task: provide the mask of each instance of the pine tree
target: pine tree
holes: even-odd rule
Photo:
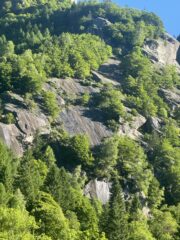
[[[107,234],[109,240],[126,240],[128,237],[128,228],[127,215],[126,211],[125,204],[121,187],[120,182],[119,184],[118,180],[115,180],[112,187],[112,193],[110,201],[109,220],[108,219]]]
[[[130,217],[129,220],[138,220],[139,216],[140,209],[142,209],[142,206],[139,198],[137,194],[135,194],[132,200],[129,213]]]

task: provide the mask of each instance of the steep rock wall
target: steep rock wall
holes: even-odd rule
[[[179,68],[180,57],[179,56],[180,47],[180,43],[174,38],[168,34],[165,34],[163,38],[156,40],[147,40],[146,43],[143,48],[144,53],[153,61],[151,62],[162,64],[160,65],[164,65],[168,64],[171,65],[175,65]]]

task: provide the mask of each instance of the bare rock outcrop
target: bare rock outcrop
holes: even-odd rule
[[[157,117],[151,117],[153,116],[149,117],[148,116],[146,123],[142,126],[144,127],[142,127],[145,131],[150,133],[151,132],[155,132],[153,131],[157,132],[161,132],[161,130],[160,130],[162,125],[162,121],[161,119]]]
[[[16,124],[20,131],[28,137],[33,135],[38,131],[42,132],[40,133],[43,134],[48,134],[50,131],[50,125],[47,118],[42,112],[34,113],[31,112],[27,109],[23,109],[18,107],[18,106],[11,104],[6,104],[5,109],[5,110],[14,114],[16,120]]]
[[[6,144],[9,149],[11,149],[16,156],[22,156],[23,152],[23,148],[21,143],[23,136],[21,132],[19,130],[15,125],[16,124],[8,124],[0,123],[0,138],[3,143]]]
[[[93,109],[86,107],[74,105],[69,106],[65,106],[66,103],[63,98],[63,94],[70,95],[73,93],[76,97],[83,93],[87,92],[91,94],[98,91],[98,89],[91,86],[85,86],[81,84],[78,80],[70,79],[62,80],[64,79],[50,79],[53,80],[45,85],[45,89],[55,92],[57,97],[58,103],[62,110],[57,120],[57,124],[59,124],[72,136],[78,134],[85,134],[89,137],[91,145],[94,146],[100,144],[103,138],[112,136],[113,133],[104,125],[103,120],[102,112],[97,109]],[[8,124],[1,124],[1,128],[0,137],[13,151],[17,156],[22,156],[23,150],[27,146],[32,144],[34,137],[36,133],[43,134],[49,134],[51,130],[50,124],[48,118],[48,116],[44,114],[39,102],[36,110],[32,112],[26,106],[25,102],[21,96],[14,94],[9,94],[4,109],[6,113],[12,113],[15,118],[15,124],[12,125]],[[139,117],[135,117],[131,123],[126,122],[120,123],[119,134],[128,136],[136,139],[141,135],[138,129],[145,121],[142,116],[137,116]]]
[[[120,86],[120,83],[115,80],[111,79],[110,79],[106,77],[101,73],[96,71],[92,71],[92,72],[94,79],[95,79],[99,82],[106,84],[111,84],[115,86]]]
[[[21,132],[23,133],[28,137],[35,134],[38,130],[43,134],[48,134],[50,128],[49,123],[46,116],[44,114],[40,113],[38,115],[34,113],[32,113],[26,109],[17,108],[19,107],[12,104],[8,104],[5,106],[5,110],[9,112],[13,113],[16,119],[17,125]]]
[[[7,102],[4,107],[5,114],[6,113],[12,113],[14,117],[14,124],[8,124],[0,123],[0,138],[13,152],[16,156],[22,156],[24,151],[28,145],[32,143],[37,132],[38,133],[42,135],[51,133],[50,132],[50,124],[47,117],[38,109],[37,112],[34,113],[27,109],[25,102],[19,95],[13,94],[12,95],[9,93],[7,98],[9,99],[9,103]]]
[[[101,65],[98,71],[92,71],[93,76],[95,80],[101,82],[105,84],[111,84],[115,86],[120,86],[121,77],[120,70],[120,66],[119,68],[120,62],[118,59],[111,57],[113,58],[108,59],[108,61]]]
[[[51,78],[48,83],[45,84],[44,89],[47,90],[55,92],[56,94],[63,95],[64,93],[67,95],[75,96],[80,95],[84,93],[90,93],[97,92],[98,90],[97,88],[90,86],[83,85],[83,84],[80,80],[76,79],[72,79],[72,78],[65,79]]]
[[[93,19],[91,25],[87,30],[88,33],[94,34],[102,36],[104,34],[103,31],[105,27],[107,27],[112,24],[109,20],[106,19],[101,17],[96,17],[98,18]]]
[[[138,139],[143,135],[138,130],[145,124],[146,120],[146,118],[139,114],[138,115],[133,117],[131,121],[123,121],[125,120],[120,121],[120,126],[118,132],[119,135],[127,136],[133,139]]]
[[[72,136],[78,134],[85,134],[90,138],[90,142],[93,146],[99,144],[104,137],[112,136],[112,132],[108,130],[102,122],[102,118],[101,113],[96,110],[94,110],[81,106],[72,105],[70,106],[63,107],[61,112],[57,120],[57,121],[68,133],[68,134]],[[58,79],[54,78],[49,80],[51,81],[45,85],[45,89],[52,91],[56,93],[59,105],[61,105],[61,100],[59,103],[58,97],[62,96],[66,93],[66,97],[70,97],[75,99],[80,96],[84,93],[92,94],[99,91],[99,89],[95,87],[83,85],[79,80],[75,79]]]
[[[100,113],[99,113],[95,111],[90,111],[90,109],[82,107],[74,106],[72,106],[62,111],[60,115],[59,121],[63,123],[64,129],[71,135],[80,134],[87,134],[89,137],[90,141],[92,145],[96,145],[100,144],[101,140],[104,138],[112,135],[112,132],[108,130],[105,126],[101,121],[98,121],[98,114],[99,116],[99,120],[101,117]]]
[[[101,17],[97,17],[97,18],[93,20],[93,23],[99,28],[101,28],[111,25],[111,22],[110,21],[106,19]]]
[[[179,107],[180,107],[180,90],[176,88],[172,88],[174,89],[161,89],[160,88],[159,93],[169,105],[171,107],[172,107],[173,110]]]
[[[143,48],[144,53],[150,58],[152,62],[157,63],[157,62],[162,65],[177,65],[175,66],[179,67],[179,55],[180,43],[174,38],[168,34],[166,33],[163,38],[159,38],[158,40],[147,40],[145,45]]]
[[[111,183],[104,181],[98,181],[97,179],[93,179],[95,180],[92,180],[85,186],[84,191],[84,195],[92,199],[94,198],[99,200],[100,201],[104,204],[105,204],[109,201],[111,193],[110,194]]]
[[[97,199],[103,204],[105,204],[109,202],[111,195],[111,193],[112,183],[105,180],[101,180],[93,179],[87,183],[84,188],[84,195],[91,199]],[[147,198],[144,194],[143,192],[137,192],[141,201],[142,207],[143,205],[142,211],[145,217],[149,217],[150,215],[150,210],[147,205]],[[126,201],[131,200],[131,195],[129,191],[125,190],[124,189],[123,195]]]
[[[113,133],[104,124],[103,114],[100,110],[89,107],[80,106],[76,105],[76,101],[69,101],[69,98],[76,100],[85,93],[91,95],[95,94],[101,90],[93,80],[90,85],[87,82],[75,79],[63,79],[51,78],[44,86],[44,91],[51,91],[56,94],[58,105],[62,109],[57,119],[57,124],[62,126],[71,136],[78,134],[85,134],[89,137],[91,145],[94,146],[100,144],[103,138],[110,137]],[[5,94],[5,100],[4,113],[13,113],[15,120],[15,124],[8,124],[0,123],[0,139],[10,147],[17,156],[22,156],[24,149],[33,142],[34,137],[36,133],[43,134],[49,134],[51,130],[49,119],[42,105],[41,96],[37,97],[37,109],[33,111],[29,110],[23,97],[10,92]],[[166,39],[166,46],[160,39],[146,46],[156,59],[163,64],[170,63],[174,63],[178,64],[176,60],[176,55],[180,44],[174,39],[170,37]],[[111,58],[100,67],[98,71],[93,72],[94,76],[99,79],[102,83],[110,83],[117,87],[121,87],[119,68],[120,61],[114,58]],[[131,121],[121,120],[120,118],[118,134],[121,135],[127,136],[133,139],[140,139],[142,135],[140,131],[141,127],[148,121],[144,117],[139,114],[132,117]],[[172,108],[179,107],[180,101],[180,90],[176,89],[169,90],[161,89],[159,93]],[[155,119],[151,119],[150,123],[152,128],[158,129],[160,124],[159,120]],[[160,48],[165,48],[169,53],[167,58],[166,52],[161,52]],[[128,113],[131,110],[126,109]]]
[[[119,82],[120,80],[120,68],[119,66],[121,62],[120,60],[114,57],[109,58],[104,64],[103,64],[99,67],[98,72],[107,77],[108,78],[115,80]]]

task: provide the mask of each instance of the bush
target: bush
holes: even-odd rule
[[[57,98],[56,100],[56,95],[52,92],[48,91],[44,91],[42,95],[43,95],[43,97],[44,107],[47,112],[52,118],[54,120],[58,115],[60,111],[60,109],[58,105]]]
[[[89,103],[90,97],[89,93],[85,93],[80,97],[79,102],[81,105],[85,106]]]
[[[124,117],[125,114],[124,107],[121,101],[123,97],[123,96],[119,90],[114,89],[111,87],[106,87],[100,91],[101,92],[97,94],[94,99],[95,106],[103,111],[104,114],[105,112],[105,121],[110,123],[109,121],[113,120],[113,126],[116,121],[118,124],[120,116],[121,117]]]
[[[14,116],[13,113],[7,113],[4,118],[3,121],[4,119],[4,123],[9,124],[13,124],[17,121],[16,120]]]

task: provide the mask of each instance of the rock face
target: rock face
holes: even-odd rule
[[[126,122],[122,121],[120,122],[120,126],[118,132],[119,135],[127,136],[133,139],[138,139],[143,135],[137,130],[140,128],[145,124],[146,120],[146,118],[142,117],[144,116],[138,114],[138,115],[133,117],[133,118],[130,122],[128,121],[124,121]]]
[[[97,17],[95,20],[94,18],[91,24],[91,25],[87,31],[87,32],[92,34],[101,35],[99,36],[103,35],[103,32],[104,28],[112,24],[111,22],[106,19],[101,17]]]
[[[100,144],[101,140],[105,137],[111,136],[112,132],[107,129],[101,122],[95,119],[93,119],[95,115],[97,117],[98,114],[100,119],[100,113],[99,113],[95,111],[91,111],[90,109],[82,107],[74,106],[73,106],[61,112],[59,121],[62,122],[65,129],[70,135],[80,134],[87,134],[89,137],[91,145],[96,145]]]
[[[65,79],[51,78],[50,80],[49,78],[49,83],[46,83],[44,87],[45,90],[53,91],[54,92],[61,96],[65,94],[68,95],[74,96],[75,97],[84,93],[90,93],[97,92],[98,90],[97,88],[90,86],[86,86],[82,84],[81,84],[80,80],[69,78],[70,79]]]
[[[38,116],[36,113],[32,113],[28,110],[26,109],[22,109],[15,105],[11,104],[7,104],[5,105],[5,109],[8,113],[9,112],[13,113],[16,119],[17,125],[20,131],[28,137],[35,134],[38,130],[43,134],[48,134],[49,132],[49,127],[50,129],[49,123],[46,116],[40,112],[39,111]]]
[[[143,128],[145,131],[150,133],[154,131],[159,132],[160,132],[161,124],[162,124],[162,120],[160,118],[156,117],[148,117],[147,121],[146,122],[143,126]]]
[[[0,124],[0,138],[4,144],[6,144],[13,152],[16,156],[22,156],[23,152],[23,148],[21,142],[23,137],[22,134],[17,127],[13,124],[9,124],[9,125],[1,123]]]
[[[165,34],[163,39],[153,40],[146,41],[146,43],[143,50],[146,55],[149,56],[152,61],[152,62],[157,63],[164,65],[168,64],[172,65],[173,64],[177,66],[179,66],[179,59],[180,43],[175,39],[171,36],[167,34]]]
[[[103,115],[100,110],[89,107],[80,106],[74,103],[74,101],[85,93],[91,95],[100,91],[100,88],[88,85],[76,79],[62,79],[52,78],[44,86],[44,91],[53,91],[56,95],[58,104],[61,109],[61,111],[57,120],[57,124],[63,127],[69,134],[71,136],[78,134],[86,134],[89,138],[90,142],[92,146],[99,145],[103,138],[110,137],[113,133],[103,124]],[[12,93],[7,93],[5,99],[4,114],[12,113],[15,120],[15,124],[8,124],[0,123],[0,137],[5,144],[18,156],[22,156],[23,152],[33,141],[37,132],[41,135],[45,134],[50,134],[51,128],[49,120],[43,108],[41,99],[37,97],[37,107],[34,111],[29,110],[24,99],[19,95]],[[109,59],[109,61],[101,66],[96,75],[104,78],[100,80],[103,83],[110,83],[118,87],[120,86],[119,79],[117,79],[119,68],[119,61],[115,59]],[[138,130],[145,120],[140,114],[138,117],[134,117],[131,123],[125,122],[120,122],[119,133],[121,135],[126,135],[135,139],[139,138],[141,135]]]
[[[77,134],[87,134],[89,137],[91,145],[98,145],[104,137],[112,136],[112,132],[107,129],[105,125],[103,125],[102,120],[101,113],[95,110],[92,111],[91,109],[76,105],[66,106],[66,102],[67,98],[73,98],[75,99],[85,93],[93,94],[93,93],[98,91],[98,89],[94,87],[89,86],[85,86],[75,79],[57,79],[53,78],[55,79],[50,79],[49,83],[45,84],[44,89],[56,93],[57,99],[59,106],[62,110],[57,120],[58,125],[60,124],[71,136]],[[4,110],[5,113],[12,113],[15,119],[15,124],[8,124],[0,123],[0,137],[3,142],[13,151],[15,155],[22,156],[24,150],[27,146],[32,144],[32,143],[37,132],[42,135],[50,133],[51,129],[49,121],[48,116],[44,114],[41,105],[40,100],[37,105],[37,109],[33,111],[29,110],[26,105],[24,99],[18,95],[11,93],[6,95]]]
[[[96,71],[92,71],[92,72],[94,79],[98,81],[99,82],[101,82],[105,84],[111,84],[115,86],[120,86],[120,83],[112,79],[110,79],[106,77],[102,74],[101,73]]]
[[[180,107],[180,90],[176,88],[170,90],[168,89],[160,89],[159,93],[169,105],[171,107],[172,107],[173,110],[179,107]]]
[[[97,71],[92,71],[93,76],[93,80],[90,84],[85,81],[74,79],[63,79],[51,78],[44,86],[44,91],[53,91],[56,95],[58,104],[61,110],[56,124],[60,125],[72,136],[76,134],[87,134],[90,140],[92,146],[100,144],[103,138],[111,136],[113,133],[107,128],[103,122],[103,113],[99,110],[78,105],[74,102],[85,93],[92,95],[102,90],[97,85],[97,81],[102,84],[111,84],[118,88],[121,88],[121,75],[119,66],[120,61],[112,57],[106,63],[102,64]],[[34,137],[36,133],[43,134],[48,134],[52,131],[48,117],[44,111],[40,97],[37,97],[37,109],[34,111],[29,110],[23,97],[13,93],[7,93],[5,101],[4,112],[5,114],[12,113],[15,119],[15,124],[5,124],[0,122],[0,139],[18,156],[22,156],[24,150],[27,146],[32,144]],[[169,64],[176,64],[177,66],[180,59],[180,53],[179,42],[170,36],[166,34],[163,39],[148,41],[144,47],[144,53],[148,55],[154,63],[157,63],[162,65]],[[152,119],[146,120],[143,116],[139,115],[133,117],[131,121],[120,120],[118,134],[128,136],[134,139],[140,139],[142,135],[140,130],[143,125],[148,124],[153,129],[159,130],[160,121],[156,119]],[[179,107],[180,101],[180,90],[176,89],[170,90],[161,89],[159,93],[170,106],[174,109]],[[110,24],[112,24],[105,19],[101,18],[96,18],[94,23],[99,31]]]
[[[97,199],[103,203],[104,204],[105,204],[109,201],[111,192],[110,194],[111,183],[110,183],[103,181],[99,181],[96,179],[94,180],[92,180],[85,186],[84,191],[84,195],[88,197],[93,199],[93,198]]]
[[[38,111],[35,113],[33,113],[29,110],[27,108],[21,97],[15,94],[9,94],[8,99],[9,99],[9,103],[7,102],[4,107],[4,111],[7,113],[12,113],[16,122],[13,124],[8,124],[0,123],[0,139],[13,151],[16,156],[22,156],[24,150],[28,145],[32,143],[37,132],[42,135],[43,134],[49,134],[50,132],[50,124],[47,117],[42,113],[43,112]]]
[[[108,130],[102,121],[101,113],[95,110],[91,110],[91,109],[80,106],[74,105],[70,105],[72,106],[67,106],[62,110],[58,119],[57,120],[62,126],[69,134],[71,136],[78,134],[87,134],[90,140],[91,145],[98,145],[104,137],[112,136],[112,132]],[[65,95],[65,98],[71,98],[75,99],[80,96],[84,93],[92,94],[98,92],[99,90],[98,88],[90,86],[86,86],[76,79],[58,79],[54,78],[50,79],[50,83],[46,84],[45,88],[52,91],[57,93],[57,100],[61,96]],[[62,100],[58,101],[61,107]]]
[[[99,28],[101,28],[111,25],[111,22],[106,19],[101,17],[97,17],[96,20],[95,18],[93,23]]]
[[[106,84],[111,84],[115,86],[120,86],[120,82],[121,80],[120,75],[120,71],[119,64],[120,66],[120,61],[114,58],[110,58],[106,63],[102,64],[98,70],[99,71],[92,71],[93,76],[95,80]]]

